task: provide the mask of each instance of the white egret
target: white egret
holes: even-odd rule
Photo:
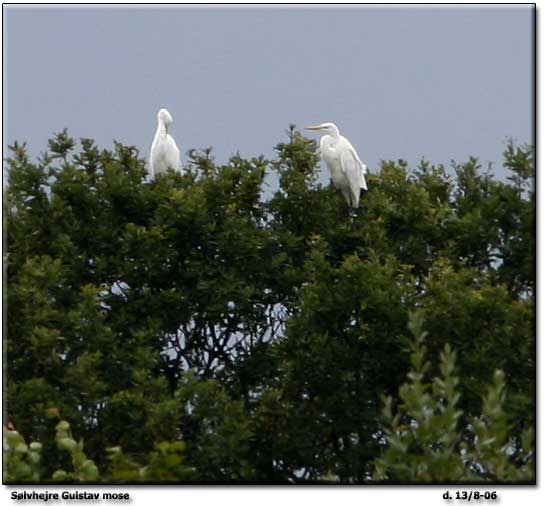
[[[367,172],[366,165],[362,163],[356,151],[349,141],[344,137],[340,135],[339,130],[334,123],[327,122],[322,124],[314,126],[306,127],[307,130],[319,131],[324,133],[320,140],[320,146],[321,156],[328,166],[333,184],[341,191],[351,208],[358,208],[361,189],[368,190],[365,178]]]
[[[149,164],[150,173],[153,178],[158,174],[166,172],[169,167],[179,171],[181,167],[180,156],[180,152],[172,136],[168,132],[168,128],[173,122],[172,116],[165,108],[159,110],[157,117],[158,123],[156,132],[152,143]]]

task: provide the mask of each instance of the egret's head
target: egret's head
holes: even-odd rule
[[[159,110],[158,115],[158,121],[161,122],[167,126],[173,123],[173,121],[172,117],[168,111],[163,108]]]
[[[335,124],[330,122],[326,122],[318,125],[305,127],[306,130],[309,130],[318,131],[324,134],[324,135],[329,134],[327,135],[337,136],[339,135],[339,131]]]

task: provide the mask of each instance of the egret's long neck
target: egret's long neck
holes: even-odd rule
[[[161,120],[158,121],[157,134],[167,134],[168,132],[168,126]]]

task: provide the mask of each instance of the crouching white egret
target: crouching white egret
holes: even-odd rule
[[[168,132],[169,127],[173,122],[172,116],[165,108],[159,110],[157,117],[158,126],[152,143],[149,164],[149,170],[152,177],[158,174],[166,172],[169,167],[175,170],[181,170],[180,153],[175,141]]]
[[[356,151],[349,141],[344,137],[340,135],[339,130],[335,124],[327,122],[322,124],[313,126],[306,127],[307,130],[319,131],[324,133],[320,140],[320,147],[321,155],[329,169],[334,186],[341,191],[351,208],[358,208],[361,189],[368,190],[365,178],[367,172],[366,165],[362,163]]]

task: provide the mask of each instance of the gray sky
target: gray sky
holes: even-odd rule
[[[213,146],[219,163],[238,150],[242,156],[273,155],[273,146],[284,139],[289,122],[300,126],[333,120],[373,171],[380,160],[404,158],[414,164],[423,157],[435,163],[466,160],[469,155],[477,155],[483,163],[500,161],[506,138],[512,137],[521,142],[532,142],[533,39],[531,7],[354,7],[296,8],[279,6],[266,8],[224,7],[41,7],[4,7],[4,147],[16,140],[28,142],[34,155],[45,149],[50,134],[67,127],[74,137],[92,137],[103,147],[110,147],[113,139],[138,146],[146,158],[156,126],[156,110],[165,106],[175,118],[172,133],[183,153],[191,148]]]

